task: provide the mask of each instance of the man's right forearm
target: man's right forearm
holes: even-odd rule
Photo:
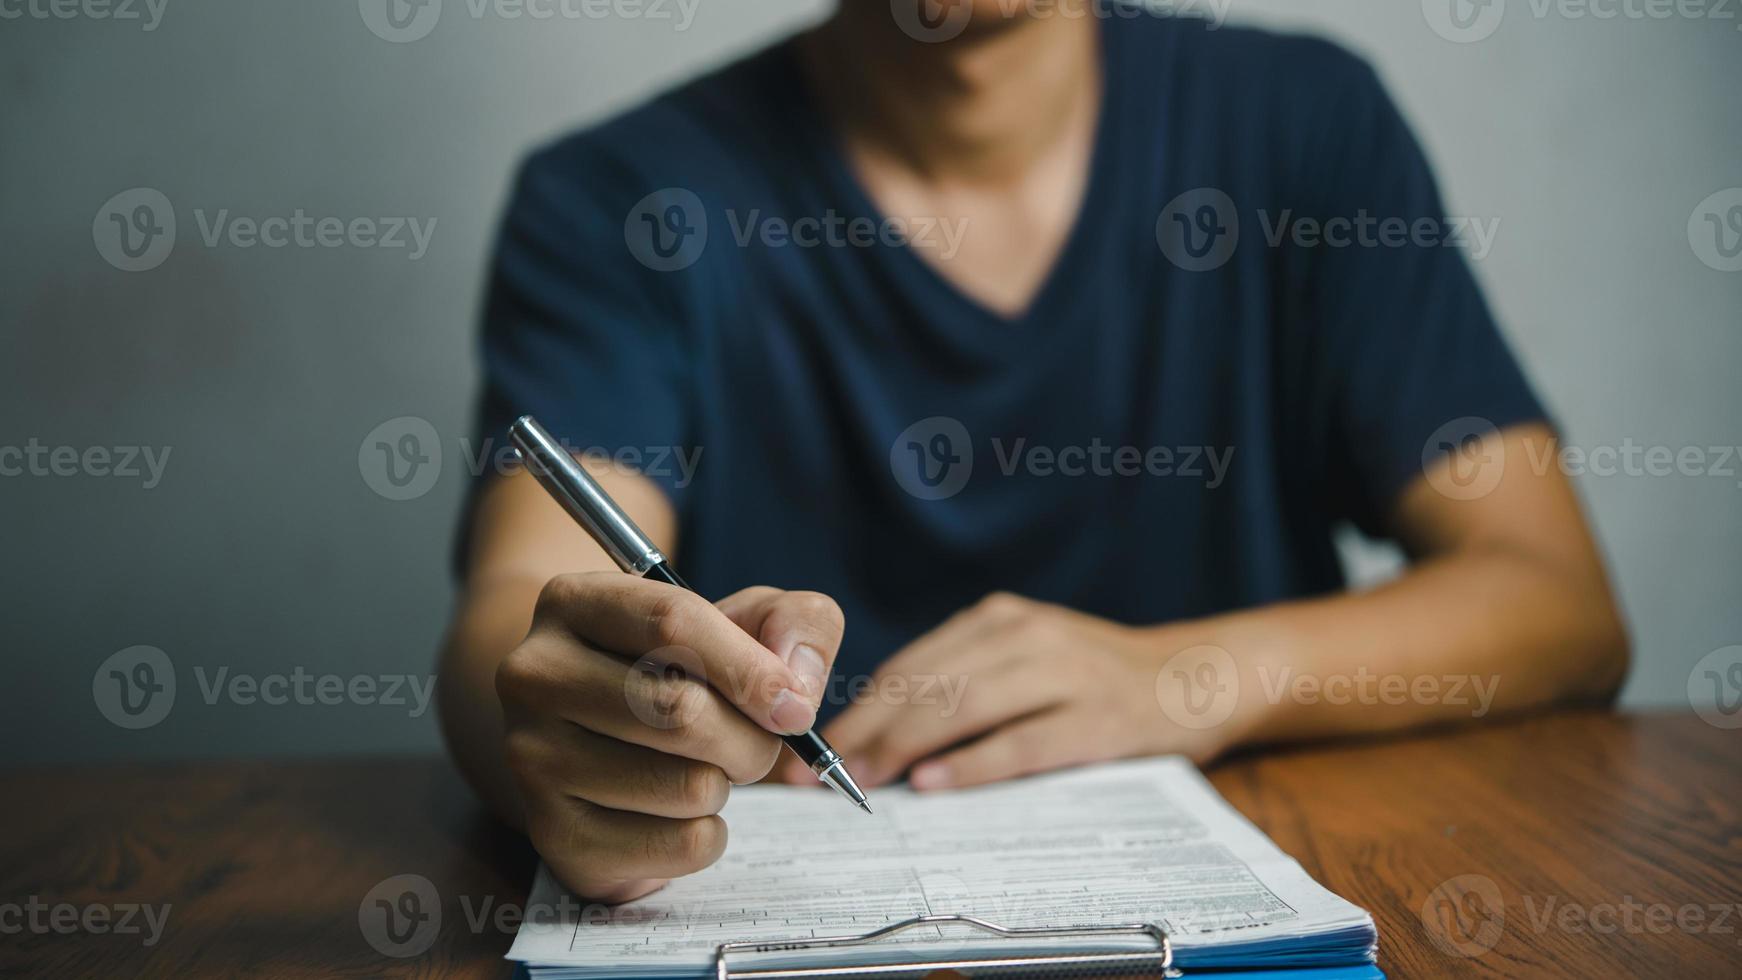
[[[452,755],[473,787],[503,819],[516,826],[522,826],[521,802],[503,758],[503,718],[495,687],[495,674],[500,661],[527,636],[534,607],[544,582],[532,576],[513,576],[475,583],[466,588],[441,657],[438,688],[438,703],[443,734]]]

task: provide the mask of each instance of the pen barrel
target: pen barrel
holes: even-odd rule
[[[522,416],[509,427],[509,438],[530,473],[589,534],[623,570],[639,575],[664,562],[664,556],[624,512],[618,507],[585,469],[543,426],[530,416]]]
[[[784,742],[814,773],[818,773],[832,765],[840,762],[841,758],[821,736],[813,730],[800,734],[782,736]]]

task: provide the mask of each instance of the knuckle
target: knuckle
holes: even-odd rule
[[[745,785],[759,781],[771,771],[778,760],[783,744],[779,738],[769,733],[758,731],[742,745],[734,745],[729,763],[722,768],[732,784]]]
[[[730,783],[724,771],[717,766],[706,763],[692,763],[684,767],[680,789],[681,803],[687,811],[695,815],[711,815],[717,813],[725,804],[729,793]]]
[[[627,692],[631,711],[646,727],[662,731],[680,745],[688,745],[693,737],[693,729],[701,728],[694,723],[707,708],[707,688],[683,675],[655,674],[646,670],[631,670]]]
[[[547,755],[543,740],[530,730],[522,728],[508,730],[504,737],[503,750],[509,768],[515,772],[526,773],[541,771],[546,761]]]
[[[659,647],[684,646],[699,624],[703,607],[712,608],[696,594],[687,591],[672,589],[661,594],[648,609],[648,629],[655,645]]]
[[[1022,613],[1028,608],[1028,602],[1020,596],[1006,591],[995,591],[984,596],[977,605],[977,609],[983,613],[995,616],[1008,616]]]
[[[692,724],[704,709],[708,695],[707,690],[699,684],[686,678],[665,677],[655,682],[651,691],[650,706],[656,726],[685,733],[696,726]]]
[[[698,870],[712,863],[723,849],[725,836],[724,822],[715,817],[705,817],[685,821],[678,826],[672,836],[671,856],[679,865],[692,870]]]
[[[750,775],[749,782],[759,781],[767,776],[772,770],[779,759],[783,743],[777,738],[769,738],[763,740],[762,754],[755,760],[754,772]]]
[[[529,821],[529,835],[540,854],[562,858],[586,857],[596,873],[609,874],[610,868],[601,866],[609,860],[609,854],[592,855],[592,840],[587,832],[585,819],[578,813],[567,813],[559,817],[543,817]]]
[[[549,676],[537,648],[523,643],[506,655],[498,665],[495,674],[495,684],[499,700],[516,703],[530,700],[544,685]]]
[[[580,592],[582,575],[578,573],[564,573],[553,577],[547,581],[541,589],[535,605],[535,618],[547,618],[571,603]]]
[[[825,624],[836,631],[844,626],[844,614],[836,601],[827,595],[812,591],[789,592],[783,601],[789,605],[796,616],[806,622]]]
[[[754,606],[773,601],[782,595],[782,590],[772,586],[761,585],[747,587],[727,597],[723,602],[731,602]]]

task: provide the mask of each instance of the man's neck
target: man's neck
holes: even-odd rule
[[[883,3],[844,3],[834,18],[799,40],[800,59],[815,93],[837,123],[855,155],[880,158],[930,182],[996,185],[1021,180],[1036,162],[1092,127],[1102,95],[1098,24],[1089,16],[1053,16],[974,26],[961,37],[946,43],[922,43],[900,32]]]

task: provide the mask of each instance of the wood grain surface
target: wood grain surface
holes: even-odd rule
[[[1390,976],[1742,977],[1742,731],[1721,731],[1690,715],[1638,716],[1572,712],[1393,740],[1301,748],[1232,759],[1210,773],[1218,789],[1322,883],[1372,912],[1380,927],[1382,966]],[[418,758],[299,762],[229,762],[0,772],[5,831],[0,836],[0,976],[504,977],[510,966],[503,961],[536,859],[525,843],[486,816],[444,760]],[[403,904],[408,882],[428,900]]]

